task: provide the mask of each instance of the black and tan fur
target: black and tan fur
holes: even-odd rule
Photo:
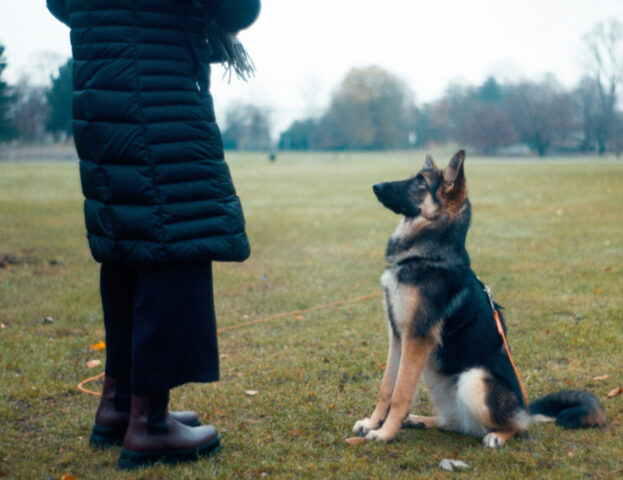
[[[585,427],[600,426],[606,423],[605,412],[595,397],[585,392],[557,392],[532,403],[528,416],[518,382],[494,322],[491,304],[482,284],[471,269],[465,242],[471,214],[464,171],[465,151],[459,151],[446,168],[438,170],[431,157],[427,156],[423,169],[409,179],[374,185],[374,192],[382,204],[402,217],[387,246],[386,259],[389,264],[381,278],[389,330],[389,351],[376,408],[371,416],[355,423],[353,432],[372,440],[388,441],[393,439],[401,427],[439,428],[480,436],[486,447],[498,447],[537,421],[555,421],[565,427]],[[436,411],[435,418],[409,414],[420,378],[425,382]]]

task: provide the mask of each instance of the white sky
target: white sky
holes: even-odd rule
[[[322,111],[327,104],[331,93],[350,68],[375,64],[387,69],[404,79],[413,91],[418,102],[430,101],[440,96],[449,82],[456,80],[479,84],[491,73],[501,80],[515,80],[522,77],[537,78],[552,72],[567,87],[574,85],[582,75],[581,36],[597,22],[615,17],[623,22],[623,0],[263,0],[262,12],[258,21],[240,36],[258,68],[257,77],[246,84],[235,79],[228,85],[221,77],[220,69],[213,72],[212,87],[218,117],[222,119],[225,108],[232,101],[251,102],[271,107],[277,132],[287,126],[291,120]],[[51,66],[62,62],[71,54],[68,29],[46,12],[45,0],[0,0],[0,42],[6,46],[5,55],[9,63],[5,75],[9,83],[26,74],[35,83],[47,80]]]

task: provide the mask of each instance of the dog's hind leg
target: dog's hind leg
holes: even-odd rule
[[[423,428],[427,429],[434,428],[438,426],[438,417],[422,416],[410,414],[403,420],[402,424],[402,428],[412,428],[419,429]]]
[[[459,375],[456,400],[460,424],[460,430],[466,433],[483,437],[483,445],[488,448],[496,448],[502,446],[519,431],[526,429],[529,421],[517,398],[504,383],[495,378],[483,368],[473,368]]]
[[[370,418],[363,419],[356,422],[353,428],[353,432],[358,435],[364,436],[371,430],[378,429],[383,423],[388,413],[400,362],[401,350],[400,345],[400,341],[396,335],[394,335],[390,327],[389,342],[389,350],[385,369],[381,384],[378,400],[376,407]]]
[[[417,384],[434,344],[432,340],[425,338],[416,339],[406,336],[402,339],[400,364],[388,415],[380,429],[371,431],[366,435],[367,439],[379,441],[389,441],[393,439],[401,427],[404,420],[407,416],[415,394]]]

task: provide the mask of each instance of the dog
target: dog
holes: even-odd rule
[[[501,447],[515,435],[537,422],[554,421],[567,428],[598,427],[606,424],[606,412],[593,395],[579,391],[561,391],[532,402],[527,411],[519,380],[495,323],[494,311],[498,312],[502,324],[501,306],[495,303],[485,287],[472,270],[465,244],[471,213],[464,170],[465,151],[461,150],[454,155],[446,168],[438,169],[431,156],[427,156],[422,170],[406,180],[376,184],[372,189],[383,206],[402,216],[387,245],[386,258],[388,265],[381,278],[384,294],[384,303],[389,332],[389,351],[376,407],[371,416],[354,423],[353,432],[370,440],[386,442],[395,438],[400,428],[438,428],[481,437],[486,448]],[[420,379],[424,380],[437,415],[429,417],[408,414]]]

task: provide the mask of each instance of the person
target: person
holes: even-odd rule
[[[222,141],[215,119],[209,87],[209,62],[215,59],[215,46],[208,42],[207,27],[237,44],[231,34],[250,26],[259,14],[260,0],[46,0],[51,13],[70,27],[74,69],[73,131],[79,161],[88,242],[94,259],[101,263],[100,286],[106,336],[106,361],[104,387],[91,435],[92,446],[123,445],[118,466],[126,469],[159,461],[175,464],[220,450],[220,435],[212,425],[199,426],[199,417],[193,412],[168,412],[169,390],[186,382],[212,382],[218,380],[219,372],[211,267],[213,261],[244,261],[250,254],[243,214],[224,156]]]

